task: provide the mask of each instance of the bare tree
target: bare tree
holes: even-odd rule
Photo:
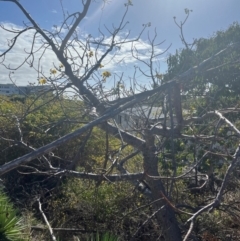
[[[141,50],[137,49],[141,41],[141,35],[150,24],[144,25],[141,33],[135,39],[130,39],[128,34],[124,37],[120,37],[127,24],[125,20],[131,1],[125,4],[126,10],[118,26],[106,29],[111,36],[107,37],[100,31],[100,36],[94,37],[88,36],[84,39],[78,35],[78,26],[86,15],[92,2],[91,0],[82,1],[82,12],[77,12],[70,14],[64,12],[64,18],[61,26],[55,28],[52,32],[42,29],[19,1],[15,0],[0,0],[1,6],[10,1],[17,6],[28,21],[23,29],[7,29],[3,24],[1,28],[6,31],[11,32],[14,36],[1,54],[1,64],[11,71],[20,69],[25,63],[37,71],[40,84],[49,83],[56,96],[62,95],[69,89],[85,103],[84,112],[91,120],[79,129],[37,149],[25,143],[20,126],[21,120],[15,117],[20,137],[17,143],[28,149],[29,153],[5,164],[0,167],[0,176],[22,165],[26,165],[36,158],[42,159],[48,168],[44,173],[36,168],[30,173],[41,173],[45,175],[62,176],[67,176],[98,181],[129,181],[150,198],[154,203],[154,212],[152,216],[157,218],[159,224],[162,228],[162,236],[168,241],[179,241],[183,239],[181,230],[184,230],[184,240],[188,240],[191,236],[196,218],[203,213],[219,207],[231,174],[239,162],[239,147],[233,156],[226,151],[220,153],[213,150],[212,146],[220,138],[217,133],[217,129],[222,125],[226,126],[239,138],[240,132],[236,126],[230,120],[223,116],[224,113],[239,112],[239,108],[235,107],[222,110],[205,110],[201,115],[184,111],[182,101],[183,93],[180,85],[186,85],[198,75],[210,71],[215,60],[233,49],[238,48],[238,43],[228,46],[217,53],[185,71],[179,73],[166,82],[156,67],[158,56],[164,53],[158,51],[157,34],[149,41],[150,50],[147,54],[148,58],[141,59]],[[67,170],[52,165],[46,154],[53,153],[54,149],[85,133],[91,135],[91,131],[96,125],[109,135],[113,135],[121,141],[122,145],[118,153],[109,158],[107,150],[103,173],[93,173],[77,172],[74,167],[77,163],[73,161]],[[177,203],[175,186],[178,181],[195,177],[197,182],[195,187],[188,191],[203,189],[209,181],[209,174],[197,173],[197,169],[208,155],[228,159],[229,166],[225,173],[219,189],[212,196],[212,200],[196,208],[190,207]],[[123,75],[113,75],[108,71],[102,71],[103,61],[124,61],[118,59],[118,51],[125,46],[131,44],[131,55],[147,67],[148,71],[135,67],[130,86],[123,82]],[[21,64],[13,69],[7,63],[7,57],[24,32],[32,31],[32,43],[31,50],[26,52],[26,57]],[[194,146],[195,161],[179,175],[177,168],[175,140],[182,140]],[[129,162],[136,153],[142,153],[143,167],[142,173],[129,173],[124,167],[124,163]],[[56,64],[50,71],[50,78],[42,69],[44,54],[50,51],[54,53],[60,64]],[[167,156],[165,161],[171,163],[172,169],[168,176],[164,176],[159,164],[159,154]],[[134,147],[136,152],[120,160],[117,156],[126,144]],[[205,121],[211,121],[211,130],[216,130],[210,134],[203,131],[195,131],[195,127],[200,123],[207,125]],[[142,73],[146,78],[151,80],[151,86],[142,85],[137,82],[136,72]],[[196,147],[203,144],[209,147],[200,157],[196,155]],[[114,79],[112,87],[104,85],[108,78]],[[84,148],[84,143],[76,154],[76,161]],[[170,143],[170,153],[165,155],[167,143]],[[181,38],[187,48],[189,45],[182,34]],[[179,220],[184,220],[187,214],[188,218],[186,222],[181,225]],[[201,176],[205,178],[201,186],[198,182]],[[114,168],[121,173],[110,174]],[[15,142],[17,141],[5,139],[3,134],[2,140]],[[123,126],[123,119],[125,115],[126,126]],[[41,41],[41,48],[36,48]],[[112,163],[107,170],[107,163]],[[186,129],[193,129],[186,133]],[[182,33],[182,26],[179,25]],[[40,56],[37,60],[35,56]],[[231,63],[221,63],[230,65]],[[28,110],[24,116],[28,115]]]

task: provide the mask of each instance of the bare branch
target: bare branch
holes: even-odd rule
[[[57,240],[53,232],[51,225],[49,223],[47,218],[42,209],[42,205],[39,198],[38,197],[38,201],[37,199],[39,205],[39,209],[47,226],[50,234],[51,235],[51,239],[54,241],[58,241]]]

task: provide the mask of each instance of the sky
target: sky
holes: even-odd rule
[[[183,21],[186,16],[184,10],[186,8],[192,10],[190,16],[183,29],[186,40],[190,42],[194,39],[202,37],[206,38],[212,36],[215,31],[225,29],[234,22],[240,22],[240,0],[136,0],[132,0],[133,6],[129,7],[129,10],[125,18],[127,24],[121,36],[117,36],[119,40],[123,39],[129,31],[128,39],[133,39],[141,32],[143,25],[150,22],[151,26],[147,28],[142,36],[138,45],[139,53],[139,58],[147,61],[148,55],[146,54],[150,47],[148,39],[154,37],[154,33],[157,33],[156,42],[164,42],[156,48],[156,52],[160,53],[164,51],[171,45],[167,52],[158,58],[156,65],[157,71],[162,72],[166,71],[166,56],[183,46],[179,37],[180,32],[173,19],[174,15],[178,22]],[[87,15],[80,24],[78,28],[80,39],[89,34],[96,38],[100,36],[99,29],[106,35],[106,43],[109,39],[109,34],[106,28],[111,29],[119,24],[126,9],[123,4],[128,0],[105,0],[104,6],[102,0],[95,0],[91,5]],[[20,0],[20,2],[41,27],[49,31],[53,31],[53,26],[60,26],[63,20],[63,13],[60,1],[66,14],[82,10],[81,0],[41,0],[37,1],[29,0]],[[104,64],[104,69],[116,73],[124,72],[127,78],[134,73],[134,67],[140,64],[131,56],[131,44],[126,44],[117,53],[113,62],[113,54],[108,57]],[[0,83],[6,83],[15,82],[19,85],[25,85],[29,83],[36,83],[39,76],[34,69],[25,64],[20,68],[12,73],[2,65],[0,65]],[[24,24],[29,22],[13,2],[0,1],[0,23],[6,27],[21,30]],[[26,52],[30,50],[31,44],[32,32],[30,31],[23,34],[15,46],[8,54],[4,62],[6,66],[16,67],[23,60],[27,57]],[[51,51],[47,50],[42,58],[41,64],[41,68],[45,74],[59,62]],[[10,33],[0,29],[0,54],[7,48],[8,41],[14,36]],[[41,39],[36,42],[36,48],[41,45]],[[141,81],[148,83],[147,79],[141,76]],[[35,57],[35,60],[41,57],[40,51]],[[103,53],[104,49],[100,49],[99,54]],[[139,65],[144,70],[145,66]],[[33,67],[37,68],[36,63]]]

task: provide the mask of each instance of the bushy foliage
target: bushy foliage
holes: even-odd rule
[[[37,168],[44,171],[45,167],[43,160],[37,158],[31,165],[23,167],[11,172],[4,177],[4,182],[12,200],[20,199],[19,208],[28,207],[30,212],[35,213],[38,220],[41,221],[41,215],[39,215],[37,203],[33,203],[35,198],[41,192],[46,204],[42,206],[47,213],[53,227],[85,228],[88,234],[97,230],[101,232],[109,231],[125,239],[129,239],[130,235],[142,222],[139,218],[139,214],[146,216],[151,213],[151,205],[144,208],[138,211],[139,207],[149,202],[143,196],[138,194],[130,184],[122,182],[111,184],[105,179],[98,182],[69,178],[47,177],[44,175],[36,175],[32,168]],[[23,134],[22,141],[35,148],[43,145],[80,127],[87,119],[83,115],[83,110],[82,103],[77,100],[62,99],[47,103],[54,96],[48,96],[45,98],[40,98],[36,100],[30,98],[26,98],[23,103],[15,99],[3,98],[1,108],[2,113],[1,126],[6,129],[7,136],[10,140],[14,140],[15,145],[8,141],[2,141],[1,146],[4,156],[1,162],[7,162],[32,150],[20,145],[20,133],[16,126],[19,120],[20,127]],[[79,171],[102,173],[102,170],[117,171],[109,169],[112,164],[110,161],[106,162],[106,150],[113,156],[117,154],[122,143],[117,139],[109,135],[106,143],[106,133],[98,128],[93,128],[90,138],[88,139],[74,168]],[[73,160],[80,146],[84,143],[87,133],[54,151],[55,156],[60,156],[60,159],[48,155],[48,160],[55,166],[67,168],[69,164],[69,160]],[[132,162],[123,164],[131,171],[137,170],[141,171],[140,163],[141,157],[137,155]],[[133,151],[132,147],[126,145],[117,158],[121,158]],[[63,234],[59,236],[61,240],[68,240],[71,236]],[[145,229],[145,231],[153,225],[154,219]],[[87,234],[78,236],[86,239],[89,235]],[[82,110],[78,112],[73,111],[77,109]],[[7,122],[12,123],[7,126]],[[18,172],[27,174],[22,175]]]

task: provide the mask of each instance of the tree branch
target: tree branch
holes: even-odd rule
[[[39,205],[39,209],[47,226],[50,234],[51,236],[52,241],[57,241],[57,240],[53,232],[51,225],[49,223],[47,218],[42,209],[42,207],[39,197],[38,200],[37,199]]]

